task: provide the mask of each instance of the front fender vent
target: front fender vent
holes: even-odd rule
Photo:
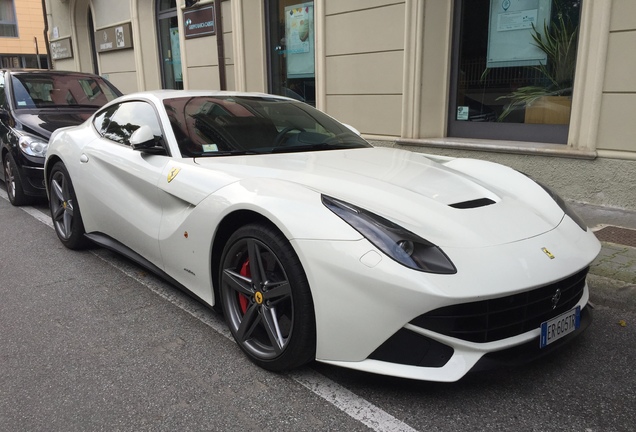
[[[488,205],[495,204],[494,200],[487,198],[481,198],[479,199],[471,200],[457,203],[453,204],[450,204],[450,207],[461,209],[467,209],[483,207]]]

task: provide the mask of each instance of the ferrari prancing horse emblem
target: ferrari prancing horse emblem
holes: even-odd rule
[[[555,257],[548,249],[544,247],[542,250],[550,259],[555,259]]]
[[[167,178],[168,183],[169,183],[177,176],[180,171],[180,168],[174,167],[176,168],[172,168],[169,172]]]

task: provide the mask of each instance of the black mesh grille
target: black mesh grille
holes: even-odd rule
[[[541,323],[573,308],[581,298],[584,290],[586,274],[590,268],[586,268],[576,274],[558,282],[530,291],[500,298],[448,306],[427,313],[412,320],[411,324],[445,335],[468,341],[482,343],[495,341],[521,334],[539,327]],[[559,296],[557,291],[560,295],[556,308],[553,307],[555,296]]]

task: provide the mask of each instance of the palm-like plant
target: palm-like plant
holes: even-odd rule
[[[510,99],[510,103],[505,107],[499,118],[499,122],[514,110],[524,108],[531,105],[538,99],[544,96],[571,96],[573,84],[576,59],[578,26],[573,25],[565,19],[562,13],[558,13],[556,18],[550,25],[544,23],[543,33],[539,33],[533,24],[532,35],[535,45],[547,55],[547,63],[533,67],[541,73],[543,85],[534,85],[521,87],[509,94],[497,99]]]

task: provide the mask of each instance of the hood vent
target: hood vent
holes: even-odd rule
[[[467,209],[483,207],[489,205],[493,204],[496,202],[488,198],[481,198],[478,199],[451,204],[450,206],[454,208],[461,209]]]

